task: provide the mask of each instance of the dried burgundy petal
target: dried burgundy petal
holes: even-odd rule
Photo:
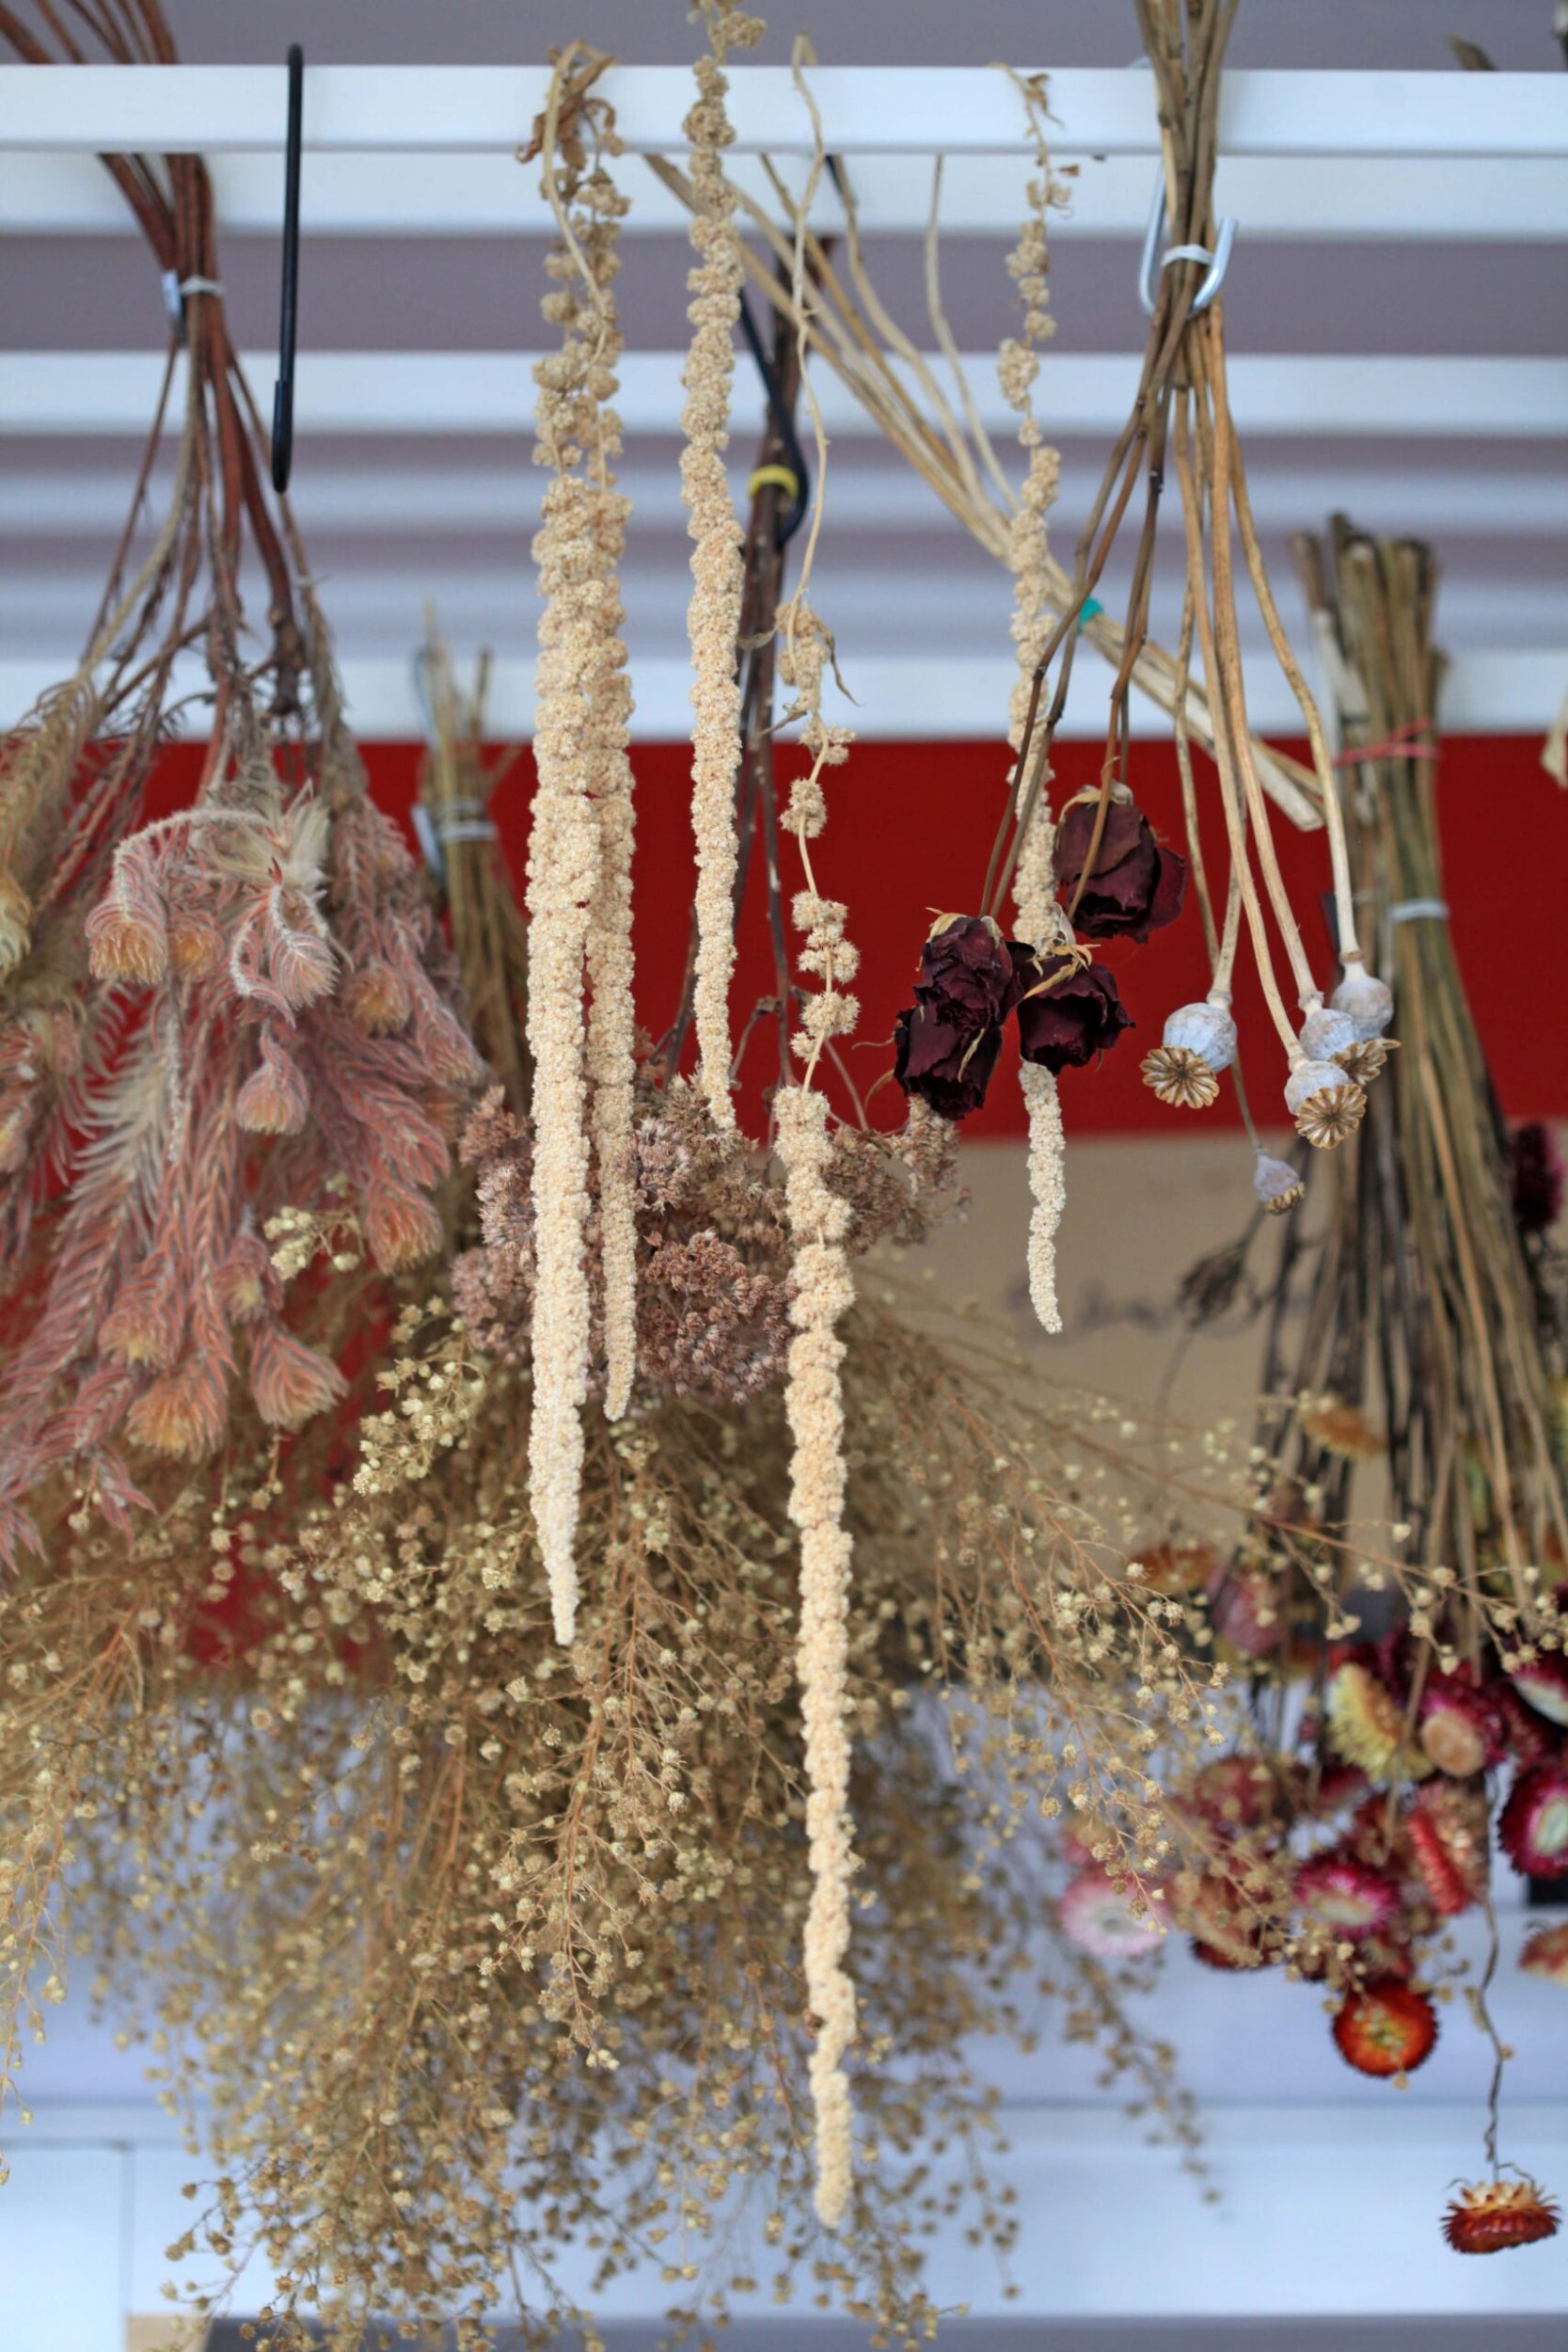
[[[1076,929],[1091,940],[1128,935],[1140,943],[1179,915],[1183,902],[1188,865],[1180,854],[1158,843],[1145,816],[1132,803],[1110,802],[1093,866],[1073,904],[1094,834],[1100,805],[1097,796],[1072,802],[1065,811],[1057,835],[1054,869]]]
[[[1032,951],[1015,946],[1013,954],[1024,977],[1024,990],[1017,1005],[1021,1047],[1024,1058],[1059,1073],[1065,1068],[1083,1066],[1115,1043],[1121,1032],[1134,1025],[1122,1005],[1113,976],[1101,965],[1080,966],[1063,958],[1058,966],[1037,962]]]
[[[924,944],[915,995],[949,1025],[972,1032],[1001,1023],[1016,999],[1018,981],[1007,944],[995,924],[981,916],[959,916],[947,919]]]
[[[941,1017],[920,993],[920,1002],[898,1016],[895,1031],[895,1075],[906,1093],[923,1100],[942,1118],[958,1120],[981,1105],[999,1054],[1002,1033],[999,1024],[968,1031]]]

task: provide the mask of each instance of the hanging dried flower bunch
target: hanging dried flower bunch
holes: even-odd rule
[[[144,1495],[144,1462],[213,1456],[238,1391],[279,1432],[291,1431],[342,1394],[342,1374],[290,1329],[264,1232],[277,1217],[324,1220],[339,1259],[395,1273],[435,1254],[444,1234],[435,1195],[478,1059],[453,1010],[451,977],[400,834],[372,807],[341,710],[327,639],[288,517],[262,485],[253,414],[226,326],[205,169],[191,158],[170,163],[167,186],[137,159],[110,159],[164,271],[179,288],[186,388],[172,491],[149,552],[131,573],[135,509],[81,665],[7,739],[0,773],[0,1252],[8,1270],[0,1400],[0,1562],[40,1541],[35,1499],[60,1487],[125,1534]],[[193,804],[146,824],[149,779],[182,691],[177,666],[187,645],[200,646],[212,739]],[[254,553],[268,581],[270,639],[260,662],[246,660],[238,572]],[[172,55],[156,0],[133,11],[150,55]],[[161,402],[137,489],[138,505],[164,422]],[[26,56],[42,54],[8,23],[3,28]]]
[[[1400,2078],[1426,2059],[1437,2037],[1433,1994],[1451,1975],[1496,2058],[1485,2144],[1490,2175],[1455,2198],[1444,2228],[1459,2251],[1493,2251],[1553,2233],[1557,2210],[1528,2180],[1501,2177],[1497,2138],[1504,2052],[1486,2004],[1500,1948],[1491,1889],[1493,1840],[1516,1873],[1543,1880],[1568,1875],[1568,1523],[1558,1397],[1565,1329],[1538,1228],[1540,1142],[1510,1152],[1449,932],[1437,826],[1437,714],[1442,662],[1430,635],[1437,567],[1423,544],[1370,539],[1338,518],[1326,542],[1301,540],[1297,556],[1338,707],[1338,780],[1355,900],[1384,946],[1404,1010],[1404,1046],[1347,1151],[1299,1182],[1324,1216],[1317,1236],[1288,1227],[1270,1302],[1251,1519],[1240,1546],[1215,1571],[1215,1627],[1259,1675],[1305,1692],[1296,1735],[1267,1768],[1275,1795],[1255,1855],[1255,1960],[1277,1959],[1340,1993],[1332,2035],[1345,2061],[1365,2074]],[[1370,1464],[1388,1486],[1393,1526],[1383,1558],[1353,1541],[1358,1481]],[[1474,1911],[1485,1918],[1488,1955],[1480,1982],[1466,1981],[1447,1940],[1449,1923]],[[1520,1964],[1550,1976],[1558,1965],[1549,1930],[1527,1943]]]

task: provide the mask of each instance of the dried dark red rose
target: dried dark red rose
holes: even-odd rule
[[[1563,1205],[1564,1166],[1548,1128],[1541,1121],[1530,1121],[1514,1128],[1509,1140],[1513,1214],[1520,1230],[1527,1234],[1541,1234],[1556,1223]]]
[[[1008,945],[996,924],[984,916],[942,916],[922,947],[915,994],[953,1025],[974,1029],[1002,1023],[1017,997],[1019,982]]]
[[[1002,1030],[999,1022],[967,1031],[942,1016],[917,989],[917,1005],[898,1014],[895,1030],[895,1076],[906,1093],[919,1097],[942,1117],[957,1121],[981,1105],[1000,1051]]]
[[[1062,818],[1055,847],[1055,874],[1076,930],[1092,940],[1126,936],[1140,942],[1180,915],[1185,893],[1188,862],[1177,851],[1158,843],[1145,815],[1132,803],[1111,801],[1105,808],[1104,822],[1092,865],[1073,905],[1090,851],[1100,813],[1098,794],[1070,802]]]
[[[1082,1066],[1114,1044],[1122,1031],[1134,1025],[1122,1005],[1114,977],[1102,965],[1081,963],[1068,956],[1036,956],[1034,951],[1015,945],[1012,953],[1024,983],[1016,1007],[1022,1057],[1058,1073],[1066,1068]]]
[[[914,1007],[899,1016],[895,1031],[895,1076],[907,1093],[917,1095],[946,1119],[958,1120],[981,1104],[999,1054],[1003,1023],[1023,985],[1008,944],[994,922],[982,916],[942,916],[922,947]]]

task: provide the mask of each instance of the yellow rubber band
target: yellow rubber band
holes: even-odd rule
[[[788,466],[775,463],[762,466],[753,471],[747,484],[747,497],[754,497],[763,486],[776,486],[785,491],[792,500],[800,496],[800,484],[798,476]]]

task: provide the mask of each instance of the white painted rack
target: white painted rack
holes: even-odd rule
[[[1376,527],[1442,532],[1462,508],[1469,542],[1483,542],[1493,495],[1496,534],[1527,551],[1523,586],[1497,577],[1454,610],[1492,616],[1509,641],[1458,645],[1449,692],[1452,723],[1544,728],[1568,673],[1568,591],[1531,602],[1529,554],[1568,499],[1568,359],[1455,349],[1435,355],[1236,354],[1234,405],[1255,452],[1256,493],[1277,529],[1319,523],[1347,465],[1355,503]],[[1568,236],[1568,77],[1553,74],[1236,71],[1225,76],[1218,199],[1252,239],[1542,246]],[[104,151],[211,156],[221,236],[276,239],[279,220],[286,78],[282,67],[0,67],[0,238],[131,233],[129,216],[96,159]],[[546,98],[547,67],[319,66],[305,76],[303,221],[306,235],[538,237],[550,226],[531,172],[514,160]],[[374,352],[306,346],[298,365],[298,431],[315,462],[300,491],[308,528],[312,487],[351,532],[365,533],[362,456],[400,439],[408,514],[496,539],[485,515],[518,515],[505,438],[528,435],[532,391],[526,350]],[[868,237],[918,235],[929,207],[933,156],[944,156],[943,235],[1006,237],[1029,150],[1017,94],[995,68],[824,67],[810,73],[829,148],[848,160]],[[32,436],[128,439],[145,430],[162,361],[153,351],[20,351],[0,357],[0,521],[36,540],[50,533],[40,501],[63,458],[28,456]],[[1143,234],[1158,136],[1148,76],[1118,68],[1051,73],[1053,156],[1078,168],[1073,207],[1053,234],[1128,242]],[[894,616],[856,660],[865,732],[972,731],[992,692],[991,665],[942,641],[924,650]],[[1137,370],[1133,353],[1072,350],[1069,318],[1041,382],[1044,421],[1069,443],[1069,483],[1120,420]],[[799,184],[811,125],[784,67],[731,69],[736,177],[762,195],[765,155]],[[625,65],[604,78],[628,154],[681,154],[689,70]],[[868,451],[840,460],[837,511],[906,536],[934,511],[920,485]],[[632,436],[673,436],[681,405],[677,352],[636,349],[624,360],[621,406]],[[24,678],[65,668],[71,644],[37,642],[61,596],[40,596],[32,636],[25,582],[5,603],[4,715]],[[405,699],[384,644],[344,644],[366,730],[404,723]],[[679,661],[661,641],[641,667],[640,723],[650,733],[677,723]],[[674,237],[686,229],[678,204],[628,160],[632,234]],[[532,614],[525,596],[493,616],[501,673],[524,695]],[[344,613],[386,608],[372,538],[370,572],[333,572]],[[821,392],[834,439],[864,439],[864,416],[826,374]],[[444,512],[443,442],[464,444],[464,494],[478,521]],[[967,363],[988,426],[1006,427],[988,354]],[[90,505],[110,484],[101,458],[64,469]],[[411,641],[423,594],[416,558],[404,558]],[[1419,460],[1451,441],[1466,448],[1455,472]],[[817,206],[822,227],[836,227],[838,198],[825,182]],[[265,353],[246,362],[263,396],[274,368]],[[873,614],[879,598],[863,580],[851,602]],[[1513,614],[1535,615],[1521,644]]]

